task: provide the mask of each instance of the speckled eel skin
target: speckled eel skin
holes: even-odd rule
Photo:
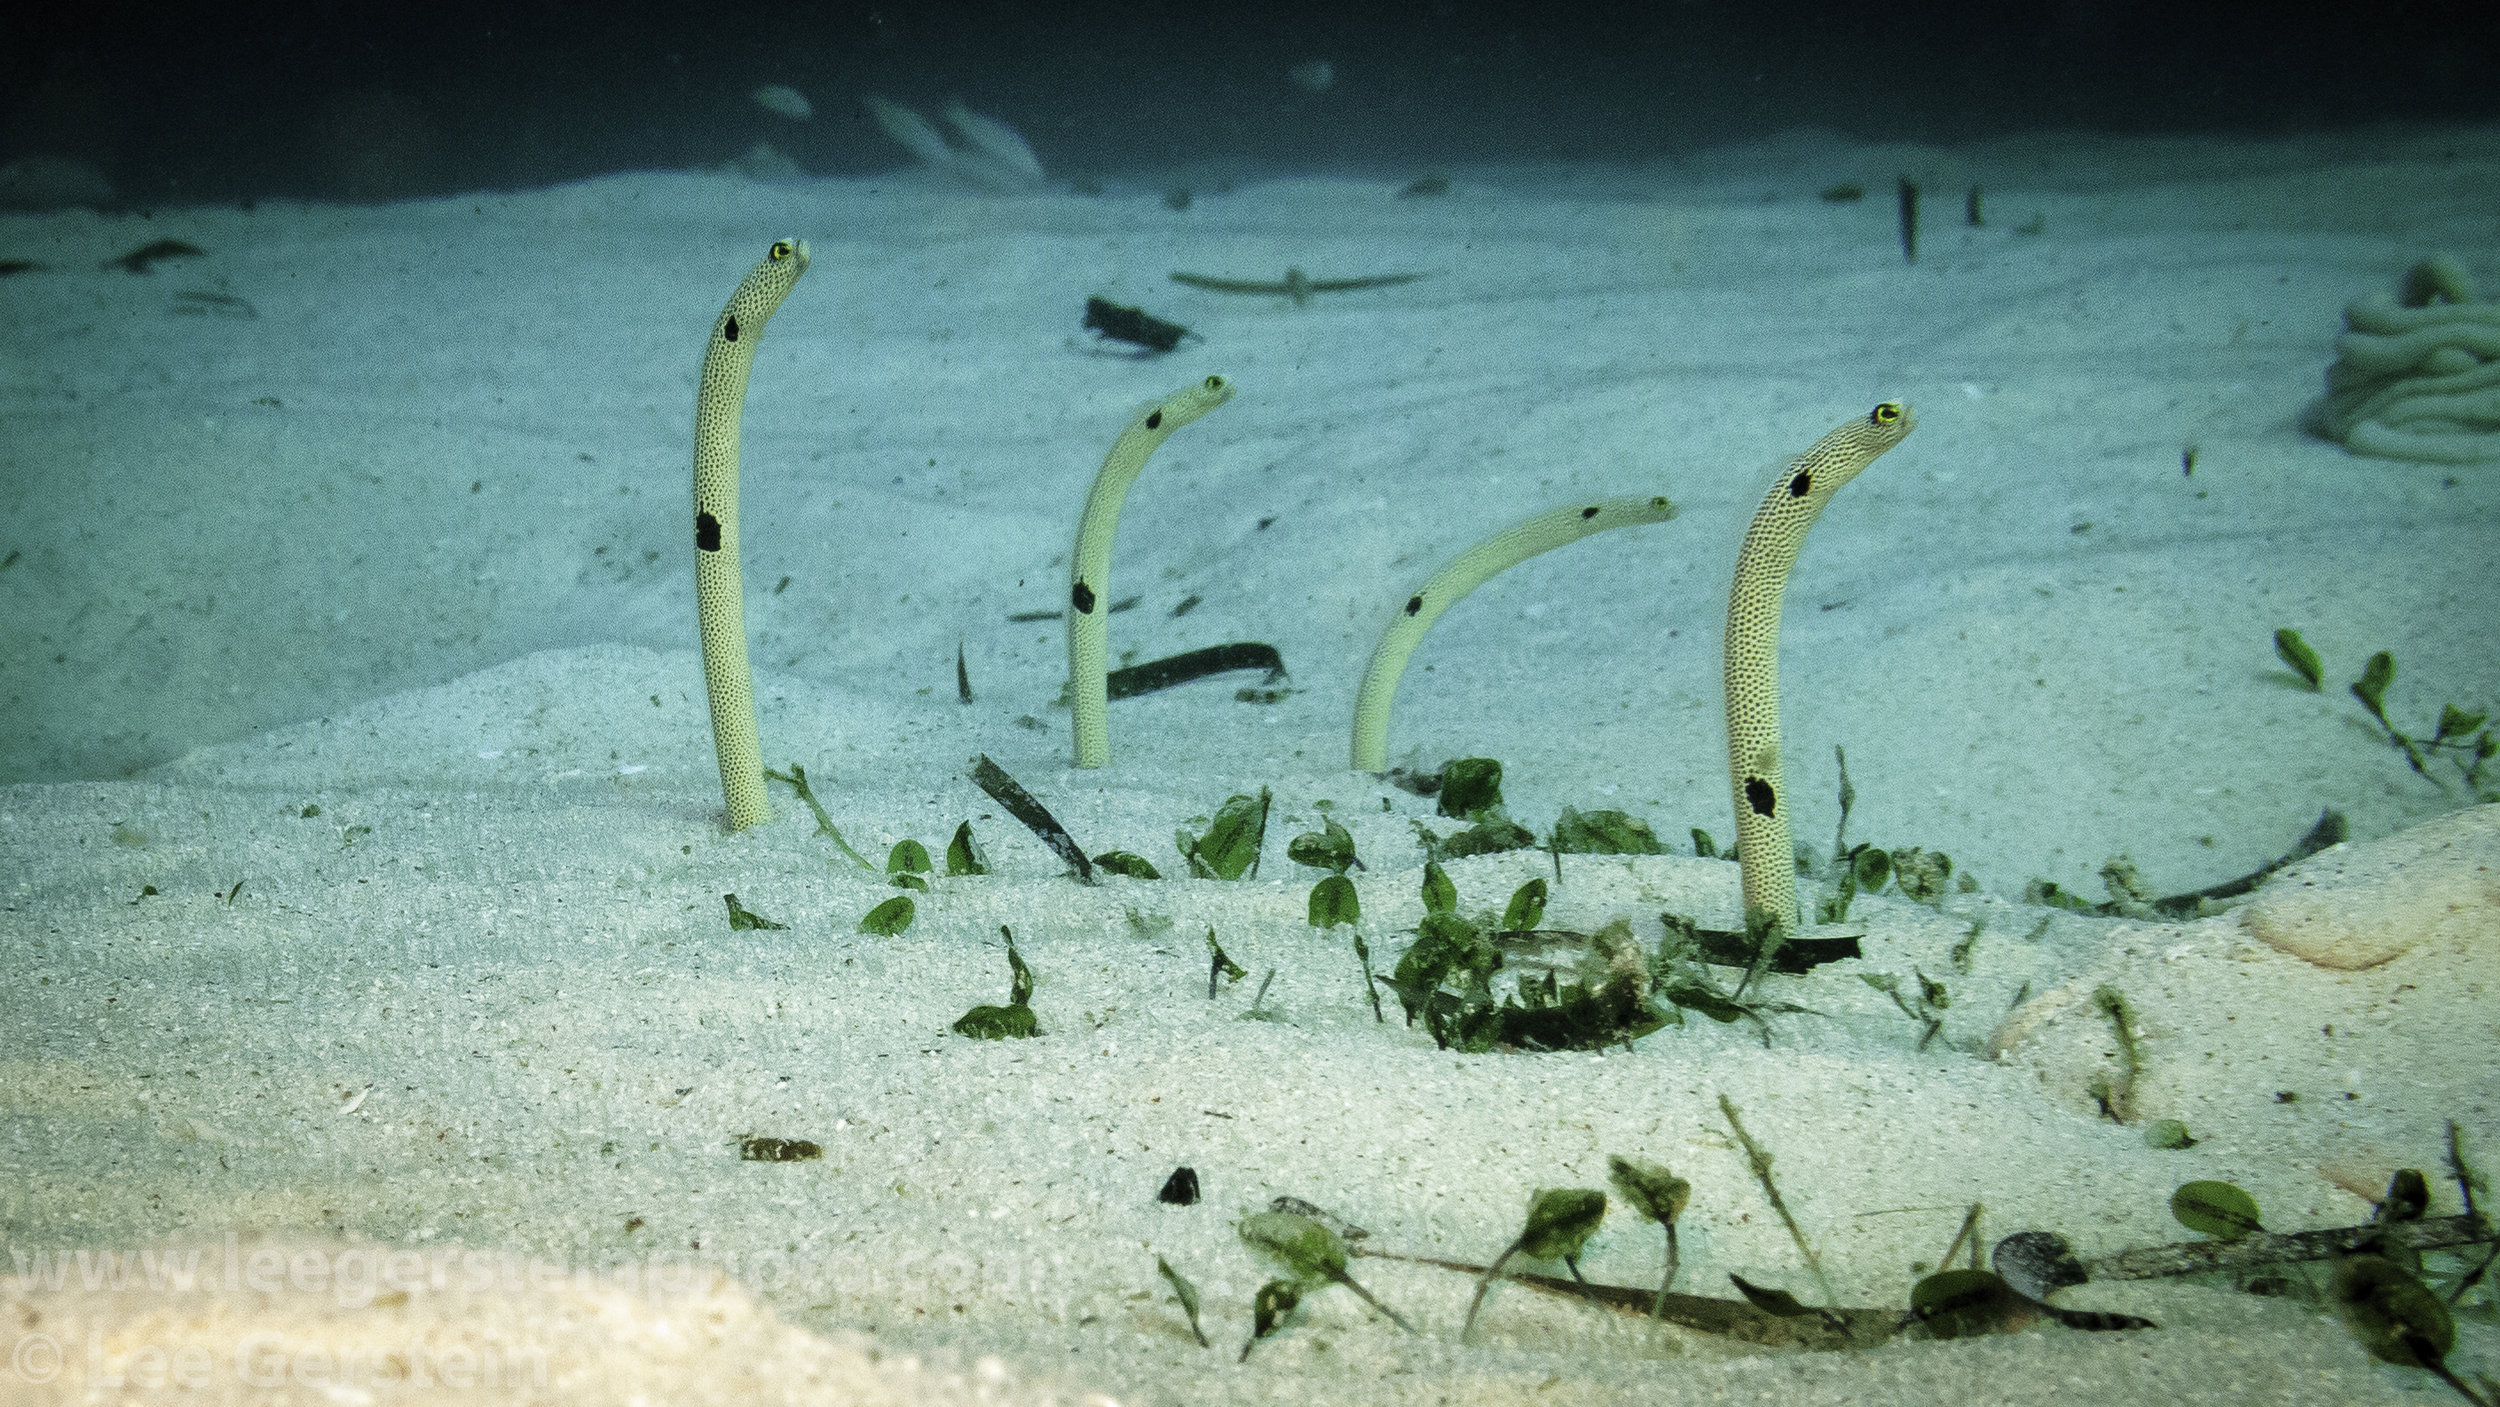
[[[1125,497],[1156,449],[1175,432],[1228,401],[1234,393],[1234,385],[1221,375],[1210,375],[1136,411],[1118,438],[1089,489],[1072,555],[1068,632],[1069,684],[1076,767],[1097,769],[1109,762],[1107,695],[1109,580],[1112,543]]]
[[[809,251],[803,239],[774,241],[764,258],[743,278],[714,325],[703,361],[697,399],[693,486],[697,595],[703,665],[729,829],[739,831],[769,819],[743,618],[738,516],[741,419],[755,349],[766,324],[809,265]]]
[[[1761,909],[1793,935],[1800,927],[1793,845],[1781,762],[1777,643],[1785,585],[1807,534],[1835,493],[1914,429],[1916,419],[1906,404],[1888,401],[1834,429],[1781,471],[1752,518],[1738,554],[1724,643],[1724,685],[1731,776],[1744,900],[1748,914]]]

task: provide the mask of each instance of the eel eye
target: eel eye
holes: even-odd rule
[[[1898,403],[1887,402],[1877,405],[1870,413],[1870,423],[1879,426],[1889,425],[1899,420],[1903,410]]]
[[[769,253],[770,259],[776,262],[785,260],[791,257],[793,253],[792,245],[787,241],[777,241],[771,245]]]

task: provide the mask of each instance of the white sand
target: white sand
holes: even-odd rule
[[[2411,773],[2341,690],[2372,649],[2394,652],[2399,723],[2500,700],[2500,471],[2359,460],[2297,431],[2347,302],[2439,249],[2500,283],[2500,132],[2386,132],[2292,143],[2028,141],[1968,149],[1869,148],[1808,136],[1641,170],[1459,171],[1446,199],[1397,200],[1393,183],[1277,179],[1168,210],[1155,194],[976,196],[919,177],[774,186],[675,174],[405,206],[0,217],[0,254],[49,266],[1,281],[6,739],[0,806],[0,1234],[13,1256],[246,1236],[727,1268],[782,1322],[955,1365],[1002,1360],[1029,1390],[1145,1401],[1859,1401],[2420,1401],[2312,1308],[2202,1288],[2090,1285],[2066,1299],[2160,1319],[2161,1333],[1892,1346],[1866,1356],[1765,1356],[1506,1288],[1464,1348],[1465,1276],[1366,1259],[1356,1275],[1425,1330],[1409,1340],[1334,1290],[1236,1368],[1260,1265],[1231,1224],[1280,1193],[1312,1199],[1410,1254],[1489,1260],[1537,1186],[1602,1185],[1609,1152],[1652,1157],[1693,1179],[1681,1288],[1724,1295],[1727,1273],[1815,1293],[1717,1113],[1738,1102],[1846,1304],[1897,1305],[1976,1199],[1988,1230],[2060,1229],[2089,1257],[2184,1236],[2164,1206],[2179,1181],[2232,1178],[2281,1230],[2360,1220],[2371,1178],[2440,1163],[2445,1119],[2500,1151],[2488,808],[2447,872],[2457,932],[2379,969],[2330,974],[2256,944],[2234,916],[2156,927],[2019,905],[2033,875],[2098,898],[2101,860],[2125,851],[2158,893],[2218,882],[2281,854],[2331,804],[2369,841],[2472,801]],[[1735,540],[1776,463],[1882,396],[1911,400],[1921,428],[1836,500],[1798,566],[1782,644],[1791,783],[1802,842],[1830,849],[1834,743],[1850,748],[1854,839],[1944,849],[1984,886],[1935,914],[1895,897],[1859,901],[1869,957],[1770,989],[1816,1011],[1755,1034],[1698,1020],[1605,1054],[1455,1056],[1367,1009],[1346,943],[1311,932],[1285,844],[1329,803],[1358,839],[1371,948],[1386,968],[1417,917],[1419,799],[1342,769],[1355,678],[1386,614],[1439,562],[1490,529],[1572,498],[1665,491],[1684,516],[1542,557],[1451,611],[1414,659],[1391,731],[1394,756],[1501,758],[1512,814],[1541,831],[1567,803],[1731,838],[1716,673]],[[816,262],[763,341],[746,418],[746,578],[767,761],[799,764],[863,850],[976,825],[995,873],[940,883],[900,939],[853,931],[889,888],[846,864],[779,786],[772,826],[724,836],[694,638],[685,517],[693,374],[709,319],[767,240],[805,235]],[[1271,641],[1297,692],[1262,707],[1210,682],[1113,705],[1113,766],[1069,769],[1060,626],[1006,618],[1060,605],[1077,502],[1131,405],[1218,370],[1241,394],[1164,448],[1130,500],[1113,582],[1115,653]],[[977,750],[1021,777],[1092,850],[1132,849],[1176,875],[1173,828],[1263,784],[1277,797],[1260,879],[1079,884],[963,776]],[[2079,1095],[2109,1041],[2070,1013],[2001,1061],[1987,1043],[2020,991],[2071,1000],[2107,980],[2138,1003],[2147,1065],[2137,1117],[2184,1117],[2205,1142],[2157,1153]],[[1733,865],[1663,857],[1567,860],[1551,923],[1736,918]],[[1204,334],[1169,358],[1128,361],[1075,329],[1087,293],[1145,305]],[[1322,278],[1423,270],[1420,283],[1292,304],[1179,289],[1168,271],[1275,279],[1290,265]],[[1037,973],[1042,1040],[991,1045],[946,1033],[966,1007],[1005,998],[1004,923]],[[1619,1207],[1582,1263],[1593,1279],[1649,1283],[1659,1240]],[[1933,1045],[1853,972],[1945,976],[1954,1006]],[[1548,862],[1531,853],[1454,864],[1464,907],[1492,908]],[[2327,659],[2328,689],[2303,692],[2271,656],[2275,627],[2297,626]],[[1206,1292],[1214,1352],[1198,1349],[1153,1267],[1160,1254]],[[160,236],[210,251],[136,278],[96,263]],[[1895,245],[1893,176],[1929,190],[1919,262]],[[744,1134],[818,1140],[820,1162],[741,1162]],[[1255,977],[1206,1000],[1206,927]],[[2469,1320],[2457,1360],[2500,1372],[2494,1332]],[[1163,1208],[1153,1191],[1186,1162],[1208,1201]],[[789,928],[729,932],[722,893]],[[1272,1021],[1240,1020],[1270,967]],[[978,701],[953,696],[959,638]]]

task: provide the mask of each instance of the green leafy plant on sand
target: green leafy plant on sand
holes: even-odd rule
[[[1833,924],[1845,921],[1851,903],[1859,893],[1880,894],[1889,882],[1905,897],[1940,911],[1954,873],[1953,861],[1945,853],[1917,847],[1887,851],[1863,842],[1851,846],[1846,840],[1846,831],[1857,794],[1846,770],[1845,749],[1834,746],[1839,783],[1838,798],[1840,812],[1830,870],[1833,891],[1815,907],[1816,924]],[[1978,885],[1973,877],[1965,873],[1958,884],[1962,892],[1974,892]],[[1697,851],[1705,836],[1696,830]],[[1810,867],[1801,860],[1801,870]]]
[[[1219,808],[1211,821],[1199,818],[1192,823],[1205,825],[1204,833],[1194,832],[1186,824],[1175,831],[1175,843],[1194,878],[1233,880],[1256,875],[1273,793],[1263,786],[1258,796],[1233,795]]]
[[[1208,980],[1207,999],[1211,1001],[1217,996],[1219,979],[1228,984],[1236,984],[1247,976],[1247,970],[1226,954],[1217,937],[1216,931],[1211,925],[1206,932],[1206,944],[1210,954],[1210,968]],[[1133,924],[1138,916],[1132,909],[1130,914]],[[1170,920],[1164,920],[1167,927]]]
[[[989,871],[986,855],[973,835],[969,820],[960,824],[948,847],[946,855],[946,873],[949,878],[987,875]]]
[[[1029,1038],[1043,1035],[1029,1001],[1034,985],[1033,975],[1018,951],[1011,930],[1001,925],[1011,977],[1009,1000],[1005,1006],[986,1005],[976,1006],[954,1022],[951,1028],[958,1034],[977,1039]]]
[[[897,887],[923,893],[930,892],[926,876],[934,869],[925,847],[915,839],[905,838],[892,846],[884,869],[889,882]]]
[[[1415,786],[1436,797],[1439,816],[1466,821],[1468,827],[1445,838],[1416,822],[1417,839],[1429,860],[1444,860],[1530,848],[1537,843],[1533,833],[1509,818],[1504,809],[1501,788],[1502,766],[1496,759],[1466,758],[1447,761],[1435,778]]]
[[[1463,758],[1447,760],[1437,771],[1426,774],[1394,769],[1387,778],[1399,788],[1436,800],[1438,815],[1467,822],[1467,828],[1445,837],[1422,823],[1416,823],[1417,840],[1427,859],[1440,861],[1539,847],[1537,835],[1507,815],[1501,789],[1503,766],[1496,758]],[[1650,825],[1617,809],[1581,811],[1566,804],[1541,848],[1553,855],[1667,854]]]
[[[1860,979],[1868,985],[1885,993],[1903,1014],[1924,1027],[1916,1049],[1924,1051],[1942,1029],[1952,999],[1944,984],[1913,968],[1916,990],[1905,996],[1901,979],[1894,973],[1860,973]]]
[[[1772,1172],[1773,1155],[1723,1095],[1721,1111],[1763,1195],[1784,1222],[1821,1294],[1820,1303],[1730,1274],[1735,1297],[1675,1291],[1677,1221],[1689,1206],[1692,1187],[1660,1165],[1619,1155],[1608,1158],[1611,1185],[1625,1203],[1668,1233],[1666,1284],[1631,1286],[1589,1280],[1578,1262],[1602,1222],[1607,1196],[1596,1189],[1541,1190],[1532,1196],[1524,1230],[1489,1264],[1389,1249],[1365,1230],[1297,1197],[1282,1196],[1238,1227],[1246,1244],[1286,1269],[1256,1292],[1252,1345],[1282,1330],[1304,1294],[1329,1284],[1352,1284],[1346,1268],[1355,1256],[1467,1274],[1477,1286],[1460,1338],[1493,1308],[1487,1293],[1495,1280],[1606,1312],[1637,1315],[1757,1348],[1834,1352],[1870,1349],[1896,1338],[1955,1340],[2028,1332],[2046,1326],[2085,1332],[2151,1331],[2160,1325],[2133,1315],[2066,1307],[2052,1301],[2062,1290],[2095,1282],[2217,1277],[2247,1292],[2299,1298],[2337,1314],[2365,1349],[2383,1362],[2431,1373],[2478,1407],[2493,1407],[2500,1383],[2450,1367],[2456,1316],[2492,1313],[2490,1304],[2465,1301],[2500,1256],[2500,1240],[2476,1202],[2486,1182],[2464,1159],[2457,1127],[2449,1125],[2449,1163],[2465,1213],[2430,1217],[2431,1188],[2420,1170],[2399,1171],[2366,1223],[2284,1233],[2264,1230],[2254,1199],[2232,1184],[2209,1180],[2183,1184],[2171,1199],[2174,1216],[2200,1239],[2133,1247],[2086,1263],[2057,1232],[2020,1229],[1983,1252],[1980,1204],[1971,1204],[1932,1273],[1923,1260],[1905,1307],[1847,1305],[1838,1300]],[[1511,1269],[1522,1254],[1562,1261],[1568,1276]],[[1194,1319],[1193,1292],[1183,1292],[1182,1309]],[[2324,1278],[2305,1273],[2321,1261],[2330,1269]]]
[[[1467,1341],[1485,1297],[1507,1263],[1516,1255],[1525,1254],[1534,1259],[1563,1261],[1575,1279],[1585,1282],[1577,1263],[1579,1253],[1601,1225],[1608,1204],[1604,1193],[1593,1188],[1540,1189],[1533,1195],[1521,1233],[1493,1262],[1480,1278],[1461,1331],[1461,1342]]]
[[[891,885],[922,894],[932,892],[933,863],[926,848],[919,841],[907,838],[892,845],[884,870]],[[907,894],[890,897],[871,908],[857,926],[860,932],[893,937],[908,929],[916,917],[915,901]],[[946,851],[945,872],[947,878],[986,875],[989,867],[967,821],[960,824]]]
[[[1767,1015],[1805,1012],[1807,1008],[1727,991],[1710,976],[1706,962],[1727,960],[1689,920],[1665,914],[1663,940],[1654,955],[1643,951],[1626,919],[1616,918],[1591,934],[1545,925],[1551,887],[1541,876],[1517,886],[1500,912],[1461,913],[1456,886],[1438,859],[1427,858],[1420,887],[1424,913],[1413,940],[1388,975],[1373,979],[1396,994],[1410,1026],[1420,1021],[1442,1047],[1473,1053],[1491,1050],[1587,1050],[1636,1040],[1695,1011],[1721,1022],[1753,1020],[1768,1039]],[[1606,845],[1582,851],[1553,847],[1559,879],[1562,853],[1657,853],[1649,828],[1617,812],[1565,814]],[[1856,955],[1854,938],[1843,953],[1804,939],[1789,945],[1821,961]],[[1306,863],[1333,858],[1324,835],[1304,836]],[[1751,961],[1751,947],[1734,960]]]
[[[1346,871],[1360,865],[1352,835],[1332,817],[1323,816],[1324,831],[1300,834],[1288,846],[1288,857],[1297,864],[1329,871],[1310,891],[1306,912],[1310,926],[1324,930],[1342,926],[1348,929],[1376,1022],[1384,1021],[1368,945],[1360,927],[1361,915],[1359,896]]]
[[[1669,916],[1667,938],[1655,957],[1640,955],[1627,921],[1616,920],[1592,934],[1541,926],[1551,887],[1540,879],[1521,885],[1501,914],[1460,915],[1442,860],[1527,847],[1536,838],[1503,810],[1499,761],[1468,757],[1447,762],[1435,774],[1393,772],[1389,780],[1405,789],[1437,798],[1441,814],[1468,820],[1469,828],[1445,839],[1419,824],[1416,831],[1426,854],[1424,893],[1427,915],[1415,944],[1387,981],[1406,1006],[1410,1023],[1420,1015],[1443,1043],[1457,1049],[1590,1049],[1643,1035],[1663,1024],[1681,1024],[1681,1009],[1695,1009],[1722,1021],[1804,1009],[1777,1003],[1748,1003],[1717,988],[1699,967],[1693,929]],[[1564,807],[1542,847],[1553,860],[1555,884],[1562,882],[1564,855],[1660,855],[1668,853],[1648,824],[1619,810]],[[1496,997],[1492,974],[1509,966],[1522,972],[1510,993]],[[1698,853],[1713,853],[1707,837],[1695,830]]]
[[[2430,769],[2430,760],[2443,757],[2453,765],[2466,790],[2481,801],[2500,800],[2500,787],[2486,786],[2485,767],[2500,750],[2500,746],[2489,723],[2490,711],[2469,713],[2451,704],[2444,704],[2431,735],[2425,738],[2398,730],[2386,713],[2386,694],[2397,673],[2391,653],[2383,650],[2372,654],[2348,690],[2417,774],[2444,788],[2448,784]],[[2277,629],[2274,639],[2276,655],[2313,693],[2322,690],[2323,661],[2295,629]]]
[[[2119,1060],[2115,1071],[2098,1071],[2090,1079],[2086,1087],[2105,1117],[2115,1123],[2128,1124],[2134,1119],[2134,1091],[2142,1071],[2139,1050],[2135,1040],[2136,1017],[2130,1003],[2116,987],[2102,983],[2092,994],[2091,1006],[2110,1020]]]
[[[2466,1213],[2441,1225],[2426,1217],[2431,1201],[2428,1178],[2418,1168],[2397,1171],[2365,1227],[2285,1234],[2266,1230],[2255,1199],[2233,1183],[2204,1179],[2183,1184],[2171,1195],[2171,1211],[2178,1222],[2213,1239],[2207,1243],[2124,1255],[2162,1267],[2156,1274],[2227,1270],[2240,1287],[2253,1293],[2304,1298],[2330,1306],[2362,1347],[2381,1362],[2426,1371],[2477,1407],[2495,1407],[2500,1382],[2478,1373],[2479,1391],[2465,1382],[2446,1362],[2455,1345],[2454,1307],[2478,1284],[2500,1254],[2500,1244],[2458,1269],[2447,1294],[2433,1287],[2425,1272],[2425,1250],[2489,1246],[2495,1238],[2476,1201],[2483,1179],[2464,1159],[2459,1127],[2448,1122],[2448,1159]],[[2327,1259],[2330,1271],[2325,1288],[2294,1272],[2301,1262]]]
[[[842,852],[863,869],[874,870],[874,866],[848,843],[812,791],[803,767],[793,762],[786,772],[762,771],[762,777],[788,785],[813,814],[817,824],[816,834],[829,837]]]
[[[1274,1333],[1305,1292],[1332,1284],[1343,1285],[1406,1332],[1415,1333],[1414,1326],[1351,1278],[1348,1269],[1350,1253],[1340,1234],[1313,1217],[1294,1212],[1273,1210],[1247,1216],[1237,1228],[1243,1242],[1286,1269],[1289,1278],[1262,1286],[1254,1304],[1254,1333],[1240,1353],[1245,1361],[1256,1342]]]
[[[907,930],[916,919],[916,905],[909,895],[895,895],[873,906],[859,921],[858,931],[877,936],[890,937],[897,936]]]
[[[785,771],[764,771],[764,778],[787,785],[816,818],[816,834],[830,839],[847,858],[871,873],[879,870],[847,841],[813,793],[804,768],[794,763]],[[892,886],[923,894],[931,892],[930,876],[936,871],[926,847],[915,839],[905,838],[891,847],[882,872]],[[882,936],[895,936],[907,930],[916,918],[916,907],[908,894],[891,897],[873,906],[860,920],[857,931]],[[988,874],[987,860],[967,820],[959,825],[945,855],[945,875],[950,878]],[[732,927],[782,927],[776,923],[743,921],[733,905]]]
[[[1212,1347],[1200,1322],[1200,1294],[1195,1283],[1175,1271],[1164,1257],[1157,1256],[1157,1272],[1172,1286],[1177,1300],[1182,1306],[1192,1333],[1202,1348]]]
[[[1661,1225],[1665,1235],[1664,1269],[1653,1316],[1661,1319],[1680,1263],[1676,1222],[1690,1202],[1691,1185],[1661,1165],[1619,1155],[1609,1155],[1609,1176],[1611,1184],[1634,1210]]]
[[[1427,861],[1421,888],[1425,910],[1416,937],[1387,977],[1376,979],[1396,993],[1410,1026],[1420,1019],[1441,1047],[1463,1051],[1592,1049],[1636,1040],[1668,1022],[1651,1004],[1651,961],[1634,939],[1628,921],[1616,920],[1592,935],[1534,926],[1542,921],[1547,887],[1541,878],[1518,886],[1501,914],[1461,915],[1455,886],[1438,862]],[[1495,977],[1505,971],[1511,951],[1522,957],[1508,992],[1496,993]]]
[[[1492,980],[1503,964],[1502,954],[1477,925],[1456,913],[1456,888],[1436,861],[1427,861],[1421,888],[1424,911],[1416,936],[1385,981],[1397,995],[1410,1027],[1420,1018],[1439,1046],[1473,1052],[1492,1049],[1500,1037]]]

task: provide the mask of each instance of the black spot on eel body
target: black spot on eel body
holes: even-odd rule
[[[1775,816],[1776,798],[1773,788],[1764,780],[1758,777],[1751,777],[1746,780],[1745,791],[1748,805],[1756,815],[1770,817]]]
[[[1812,483],[1812,471],[1804,471],[1795,475],[1791,480],[1788,487],[1792,498],[1802,498],[1808,496],[1811,491]]]
[[[740,332],[738,322],[735,316],[731,315],[724,320],[723,335],[725,340],[734,343],[739,339]]]
[[[1419,613],[1423,604],[1423,598],[1419,595],[1410,598],[1405,607],[1405,614],[1413,616]]]
[[[1163,419],[1162,411],[1158,409],[1149,414],[1144,423],[1147,429],[1159,429]]]
[[[696,526],[696,545],[701,552],[717,552],[721,546],[721,534],[719,521],[709,512],[698,512]]]
[[[1075,610],[1082,614],[1090,614],[1094,608],[1096,600],[1095,595],[1087,584],[1079,580],[1074,586],[1071,599]]]
[[[1580,515],[1583,520],[1594,518],[1600,512],[1600,508],[1596,506],[1591,506],[1583,509]]]

